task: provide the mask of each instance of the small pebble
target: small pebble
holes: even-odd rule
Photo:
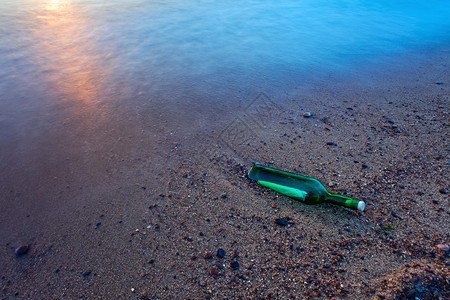
[[[26,244],[24,244],[19,247],[15,249],[15,252],[16,256],[20,256],[25,254],[29,251],[30,247],[30,245]]]
[[[437,246],[440,250],[444,251],[448,251],[450,250],[450,246],[446,244],[438,244]]]
[[[391,212],[391,215],[396,218],[401,219],[403,219],[394,212]]]
[[[230,267],[235,270],[239,269],[239,262],[235,261],[233,261],[232,263],[231,261]]]
[[[217,252],[217,257],[222,258],[224,258],[226,253],[224,249],[219,248]]]
[[[436,84],[438,85],[442,85],[444,83],[441,81],[437,81]]]
[[[447,194],[447,191],[443,188],[439,190],[439,193],[443,194]]]
[[[308,118],[312,116],[313,115],[309,112],[305,112],[304,114],[303,112],[303,117]]]
[[[217,262],[216,267],[219,269],[224,269],[225,266],[221,263],[219,262]]]
[[[82,274],[84,278],[85,277],[86,278],[90,276],[91,272],[92,271],[87,271]]]
[[[275,219],[275,223],[282,226],[287,226],[289,221],[292,219],[289,217],[285,217],[283,218],[279,218]]]
[[[212,253],[210,252],[205,252],[204,255],[204,259],[211,259],[212,257]]]
[[[220,276],[220,271],[216,268],[214,268],[210,270],[209,273],[211,276]]]
[[[223,199],[227,198],[227,194],[225,193],[223,193],[223,195],[222,193],[220,197]]]

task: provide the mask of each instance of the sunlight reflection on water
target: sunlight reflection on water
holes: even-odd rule
[[[25,0],[3,0],[0,5],[0,88],[2,95],[0,121],[13,127],[19,116],[45,111],[54,104],[66,101],[79,101],[87,103],[125,103],[141,97],[157,109],[186,112],[190,107],[209,105],[213,107],[225,98],[233,98],[244,90],[256,94],[266,87],[281,88],[285,85],[296,84],[290,80],[325,70],[330,71],[344,69],[356,64],[376,61],[379,56],[396,54],[440,43],[447,43],[450,31],[450,5],[439,1],[309,1],[213,1],[177,1]]]

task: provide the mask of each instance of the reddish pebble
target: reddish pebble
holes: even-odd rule
[[[204,254],[204,258],[207,259],[211,259],[212,257],[212,253],[210,252],[205,252]]]
[[[210,275],[213,276],[220,276],[221,274],[219,270],[215,268],[213,270],[212,268],[209,272]]]
[[[445,251],[449,251],[450,249],[449,245],[445,244],[438,244],[437,246],[440,250]]]

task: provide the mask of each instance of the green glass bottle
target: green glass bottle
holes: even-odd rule
[[[365,207],[364,201],[355,200],[347,197],[329,193],[323,185],[316,179],[266,167],[256,164],[250,171],[248,177],[253,180],[255,180],[261,185],[272,189],[278,192],[301,202],[305,204],[312,205],[323,203],[331,203],[353,209],[363,211]]]

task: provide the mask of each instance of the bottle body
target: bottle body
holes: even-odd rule
[[[278,170],[272,168],[256,165],[249,171],[249,178],[255,180],[262,185],[301,202],[310,205],[320,204],[326,202],[347,207],[353,209],[364,210],[365,205],[363,201],[354,200],[348,197],[333,194],[328,192],[324,186],[316,179],[309,177]]]

